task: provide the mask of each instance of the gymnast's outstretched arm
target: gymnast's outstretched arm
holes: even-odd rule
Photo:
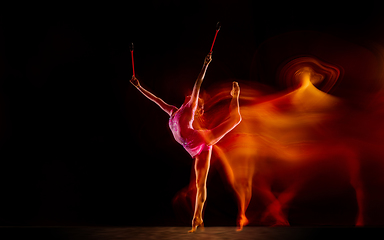
[[[138,80],[135,76],[132,76],[132,78],[130,81],[140,92],[150,100],[157,104],[159,107],[169,115],[171,116],[174,112],[178,110],[179,109],[174,106],[170,105],[166,103],[160,98],[156,96],[147,90],[143,88],[140,84]]]
[[[206,56],[203,67],[201,71],[198,76],[194,86],[190,101],[191,106],[194,112],[196,109],[198,104],[199,94],[200,88],[202,83],[205,76],[206,71],[210,62],[212,61],[212,54],[210,53]]]

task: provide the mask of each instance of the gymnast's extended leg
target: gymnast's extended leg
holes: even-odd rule
[[[239,102],[240,88],[237,82],[233,82],[232,92],[231,90],[232,99],[230,105],[230,114],[229,118],[222,123],[216,127],[212,129],[207,131],[206,141],[208,145],[213,145],[217,143],[219,141],[228,133],[233,129],[241,122],[242,118],[240,112]]]

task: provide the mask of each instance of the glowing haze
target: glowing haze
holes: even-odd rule
[[[290,225],[291,218],[300,224],[305,224],[305,220],[297,221],[301,216],[305,219],[305,209],[331,206],[333,211],[337,211],[337,205],[344,201],[353,202],[355,206],[350,213],[341,213],[347,217],[320,217],[310,223],[325,225],[351,224],[360,225],[376,225],[384,223],[378,215],[383,212],[380,202],[384,199],[382,192],[384,185],[383,173],[384,167],[384,93],[381,88],[384,79],[381,74],[382,55],[380,51],[371,52],[363,48],[352,45],[348,47],[354,54],[354,61],[347,56],[335,56],[335,52],[322,53],[312,55],[289,56],[276,68],[275,89],[254,81],[239,81],[241,89],[241,113],[243,121],[213,148],[213,160],[221,164],[226,182],[233,188],[238,204],[238,224],[240,228],[248,223],[270,225]],[[214,85],[205,95],[205,112],[203,116],[195,119],[195,127],[212,128],[222,121],[228,114],[229,93],[231,84]],[[190,186],[178,193],[174,202],[188,202],[193,206],[194,184],[192,180]],[[249,204],[258,203],[248,213]],[[259,200],[251,201],[252,195]]]

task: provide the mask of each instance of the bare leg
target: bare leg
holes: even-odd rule
[[[195,209],[194,216],[192,222],[192,229],[188,232],[193,233],[199,226],[203,226],[203,216],[202,216],[204,204],[207,196],[206,182],[209,169],[212,150],[204,151],[197,155],[195,159],[195,167],[196,183],[196,187],[197,191],[196,194]]]
[[[242,120],[240,112],[239,102],[240,88],[237,82],[233,82],[233,85],[231,93],[232,97],[232,100],[230,104],[230,114],[229,119],[226,120],[218,126],[210,130],[207,137],[208,139],[206,140],[209,145],[213,145],[217,143],[219,141],[229,132],[237,126],[241,121]]]
[[[214,148],[216,153],[220,159],[226,175],[225,176],[234,190],[236,195],[238,208],[238,212],[237,225],[238,226],[237,231],[241,231],[246,224],[250,223],[245,214],[251,199],[252,193],[252,187],[253,167],[249,165],[244,166],[242,170],[236,169],[236,175],[233,169],[229,162],[227,156],[219,146],[215,145]],[[238,152],[237,156],[243,159],[247,159],[245,162],[250,162],[250,159]],[[237,162],[238,165],[244,165],[244,161],[241,161],[241,163]]]
[[[249,222],[245,214],[245,212],[249,205],[252,194],[252,178],[247,177],[249,178],[241,178],[235,179],[234,183],[234,187],[238,200],[238,210],[239,210],[237,222],[238,227],[237,231],[241,231],[243,228],[243,226],[247,225]]]

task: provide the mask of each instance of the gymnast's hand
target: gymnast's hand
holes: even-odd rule
[[[208,65],[212,60],[212,52],[208,54],[205,58],[204,65]]]
[[[134,76],[133,75],[130,81],[135,87],[140,87],[140,84],[138,79]]]

